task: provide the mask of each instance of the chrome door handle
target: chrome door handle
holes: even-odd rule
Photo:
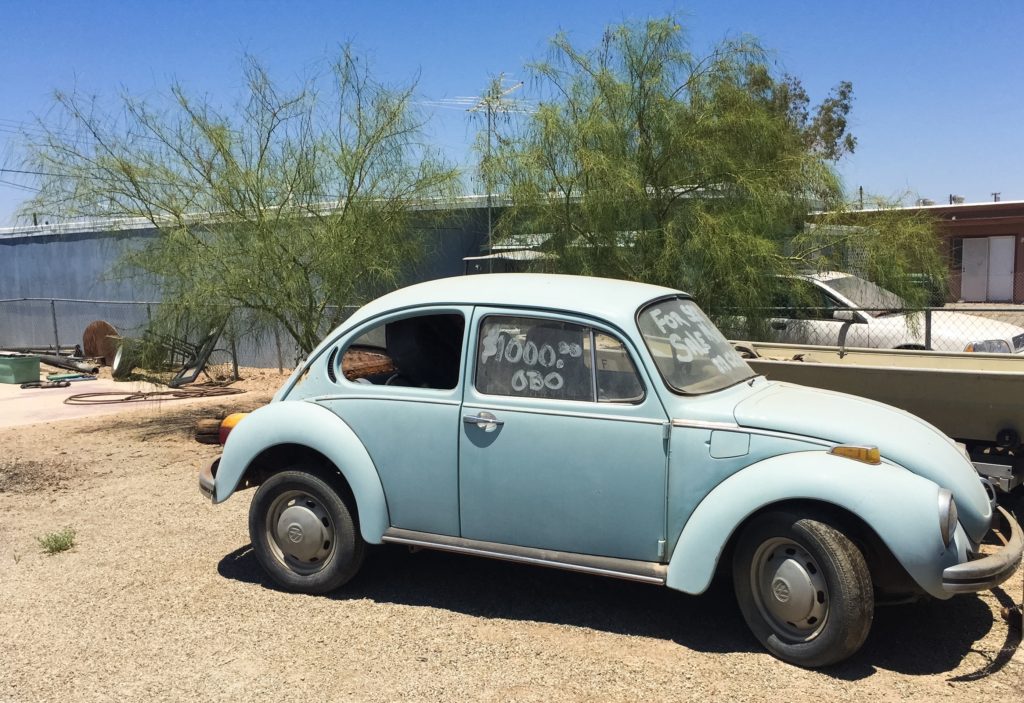
[[[463,422],[469,424],[474,424],[479,428],[487,432],[494,432],[499,426],[504,424],[502,420],[498,420],[493,414],[485,411],[482,411],[475,415],[467,415],[463,417]]]

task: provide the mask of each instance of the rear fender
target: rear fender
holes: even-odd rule
[[[264,406],[246,416],[231,431],[219,464],[215,480],[213,503],[225,502],[233,493],[255,458],[267,449],[284,444],[296,444],[315,450],[331,461],[350,486],[356,502],[361,534],[368,543],[380,543],[382,535],[390,524],[385,496],[376,468],[360,440],[348,425],[330,410],[309,401],[279,401]]]
[[[967,537],[958,525],[954,543],[948,548],[942,543],[938,514],[938,485],[893,464],[872,465],[818,451],[808,451],[777,456],[754,464],[732,475],[711,491],[695,509],[684,526],[670,560],[666,586],[689,593],[701,593],[709,586],[721,556],[730,538],[749,516],[770,505],[795,500],[803,500],[838,506],[857,516],[875,532],[918,585],[932,596],[944,599],[951,595],[942,588],[942,569],[966,559]]]

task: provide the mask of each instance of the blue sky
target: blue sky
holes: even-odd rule
[[[247,53],[257,56],[284,82],[307,73],[346,40],[372,59],[378,78],[399,83],[419,75],[419,93],[425,101],[479,93],[497,73],[525,79],[524,63],[545,56],[548,39],[561,29],[581,46],[593,46],[608,23],[677,13],[688,31],[695,52],[703,54],[723,38],[752,33],[771,51],[780,68],[801,78],[815,102],[840,80],[853,81],[855,98],[851,129],[859,141],[857,151],[838,165],[847,187],[896,197],[906,192],[942,202],[953,192],[973,201],[991,200],[994,190],[1005,200],[1024,199],[1024,69],[1021,30],[1024,26],[1024,3],[1015,0],[977,2],[901,1],[696,0],[689,2],[562,0],[505,2],[295,1],[85,2],[0,0],[0,166],[17,168],[13,128],[47,112],[53,89],[75,89],[112,98],[124,91],[137,95],[160,95],[175,78],[192,91],[226,101],[240,89],[240,58]],[[468,162],[473,130],[463,111],[441,109],[433,113],[433,137],[454,161]],[[0,226],[14,224],[14,211],[29,192],[0,183]],[[0,172],[0,181],[31,185],[25,176]]]

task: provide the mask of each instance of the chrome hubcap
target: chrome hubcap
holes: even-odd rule
[[[292,570],[301,574],[310,574],[320,570],[333,554],[335,547],[335,529],[329,513],[316,497],[301,491],[288,491],[278,497],[269,508],[266,523],[268,541],[276,557]]]
[[[751,566],[751,584],[756,604],[762,615],[777,633],[791,640],[804,641],[814,638],[824,625],[828,612],[829,601],[827,585],[818,564],[802,546],[792,540],[776,538],[765,542],[758,548]]]

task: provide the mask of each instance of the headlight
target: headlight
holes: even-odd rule
[[[1011,349],[1009,344],[1006,340],[993,339],[989,340],[978,341],[967,344],[964,350],[965,352],[988,353],[1010,353]]]
[[[938,508],[940,532],[942,537],[943,542],[947,547],[951,544],[958,522],[958,513],[952,493],[948,489],[940,488],[938,495]]]

